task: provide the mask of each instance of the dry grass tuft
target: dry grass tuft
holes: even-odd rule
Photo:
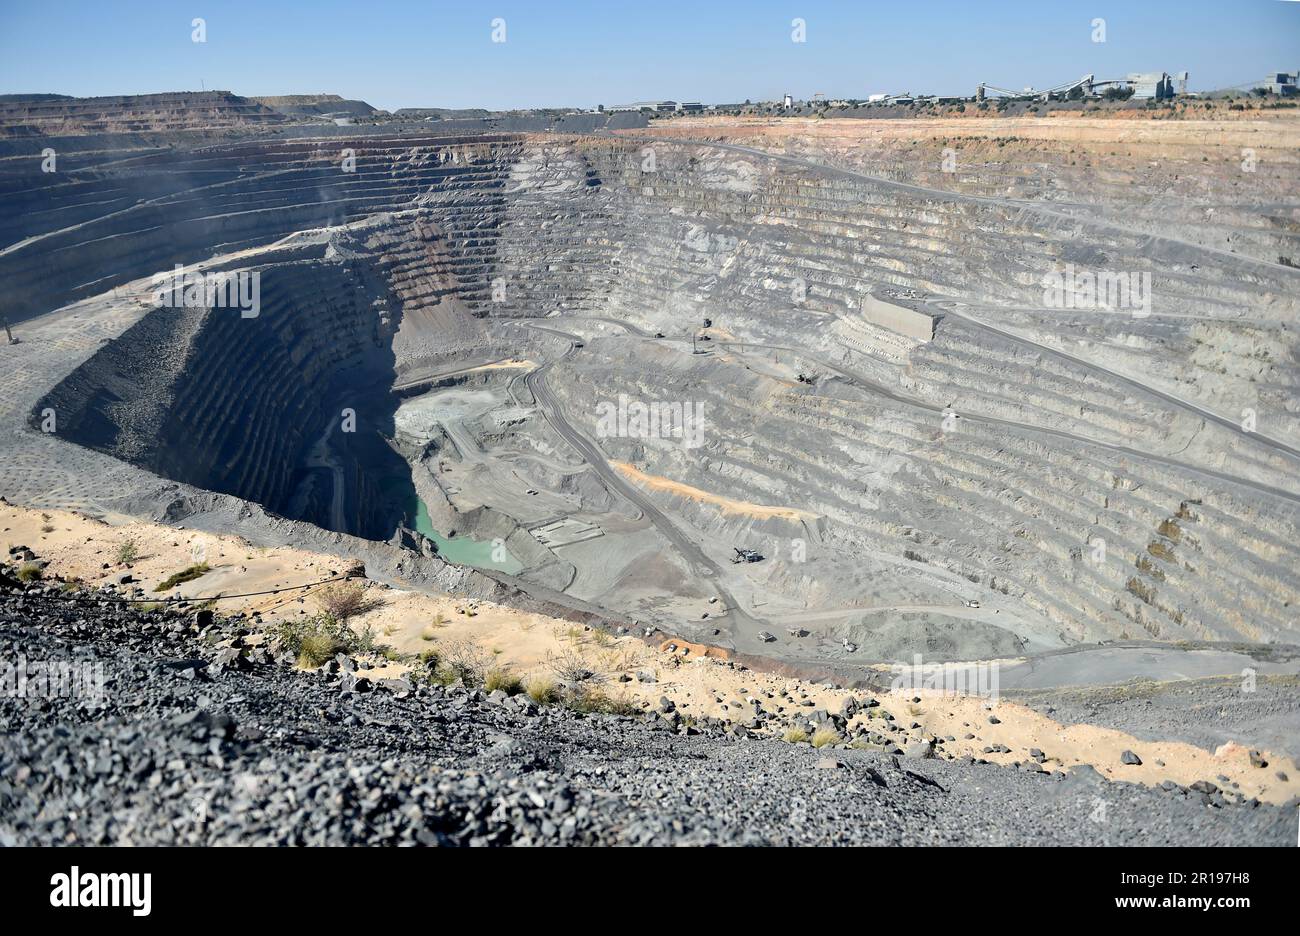
[[[838,732],[831,728],[827,728],[823,727],[816,730],[811,739],[812,746],[819,749],[823,747],[842,743],[842,739]]]
[[[558,685],[554,679],[547,675],[537,674],[530,677],[526,684],[526,691],[530,699],[538,705],[549,705],[560,701],[561,695]]]

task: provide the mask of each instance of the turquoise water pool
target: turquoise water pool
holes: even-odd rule
[[[504,554],[504,559],[493,558],[494,548],[492,541],[478,540],[466,536],[446,537],[434,528],[424,502],[412,492],[415,507],[413,511],[408,511],[408,522],[412,528],[434,542],[440,556],[452,563],[501,571],[508,574],[517,574],[524,567],[504,546],[497,555]]]

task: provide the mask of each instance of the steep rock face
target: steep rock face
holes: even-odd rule
[[[394,138],[378,136],[333,140],[291,140],[267,143],[240,142],[162,152],[147,150],[141,155],[98,163],[84,154],[56,173],[42,173],[39,155],[16,160],[0,183],[5,210],[4,247],[0,252],[0,273],[12,286],[0,300],[0,308],[13,322],[141,277],[218,253],[269,244],[296,231],[337,224],[407,207],[419,196],[439,192],[450,205],[490,203],[512,159],[516,137],[496,134],[470,138],[410,135]]]
[[[731,121],[703,118],[686,119],[636,133],[648,137],[707,139],[810,160],[886,179],[964,195],[1015,199],[1091,219],[1103,219],[1150,235],[1177,237],[1273,263],[1284,257],[1300,263],[1300,230],[1295,199],[1300,170],[1300,123],[1284,109],[1229,110],[1228,102],[1190,102],[1160,113],[1102,111],[1085,104],[1086,112],[1055,112],[1047,119],[1033,115],[1005,116],[994,110],[923,119]]]
[[[1212,327],[1227,337],[1217,347],[1256,347],[1263,332],[1273,361],[1294,355],[1294,340],[1281,324],[1296,312],[1286,270],[1239,272],[1228,258],[1198,257],[1194,265],[1170,246],[1173,268],[1150,319],[1093,312],[1030,314],[987,304],[988,296],[1019,306],[1042,305],[1038,276],[1091,240],[1105,244],[1107,262],[1119,269],[1151,266],[1149,241],[1062,224],[1043,227],[1011,208],[901,198],[866,182],[806,178],[742,157],[659,144],[649,171],[643,146],[585,142],[576,148],[601,179],[595,210],[584,200],[580,232],[616,244],[612,280],[581,279],[568,290],[571,304],[601,299],[602,316],[681,338],[710,316],[723,353],[748,350],[821,376],[816,391],[754,376],[754,359],[699,362],[615,340],[590,342],[583,363],[558,365],[553,383],[575,417],[594,433],[593,400],[690,400],[706,405],[712,430],[702,451],[615,438],[602,443],[612,457],[705,491],[760,505],[808,505],[821,519],[828,564],[813,573],[775,560],[773,574],[811,593],[852,570],[852,555],[934,566],[1020,600],[1070,641],[1108,636],[1287,639],[1295,635],[1296,576],[1276,561],[1297,521],[1294,456],[1161,395],[1165,371],[1196,387],[1219,380],[1218,412],[1259,398],[1215,369],[1198,370],[1181,338]],[[921,287],[983,303],[975,322],[949,315],[932,343],[906,346],[854,316],[862,295],[882,283]],[[1272,438],[1295,439],[1295,399],[1284,370],[1263,359],[1253,376],[1276,373],[1268,419]],[[529,198],[549,200],[538,215],[560,228],[574,199],[564,187],[566,161],[553,156],[554,186],[529,178]],[[660,490],[658,500],[704,533],[735,529],[736,518]],[[1092,328],[1130,357],[1089,354],[1076,335]],[[903,408],[847,388],[874,384],[909,400]],[[1197,530],[1177,548],[1162,542],[1175,521]],[[941,418],[947,406],[967,418],[967,430],[946,433]],[[1225,478],[1238,478],[1278,492],[1254,497]],[[980,324],[987,320],[1028,338],[1022,342]],[[1100,540],[1109,557],[1093,560]],[[804,298],[789,298],[797,280]]]
[[[382,401],[392,371],[385,330],[370,306],[360,279],[347,264],[322,260],[279,264],[246,272],[259,276],[261,305],[256,317],[244,317],[238,308],[159,307],[94,356],[38,403],[38,411],[53,410],[63,436],[169,478],[256,501],[283,513],[296,486],[310,445],[341,418],[336,402],[352,402],[363,420],[376,417],[360,403],[377,393]],[[376,530],[383,516],[358,516],[358,529]],[[353,485],[358,505],[368,502],[366,487]]]
[[[197,128],[247,128],[280,124],[286,118],[254,98],[244,98],[225,91],[204,91],[79,98],[57,95],[6,95],[0,98],[0,137],[56,136],[62,134],[122,133],[136,131],[161,131]]]

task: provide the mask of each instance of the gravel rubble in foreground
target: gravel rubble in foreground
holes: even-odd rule
[[[249,623],[236,617],[209,622],[193,610],[152,610],[100,600],[109,593],[85,592],[69,601],[56,583],[17,584],[0,573],[0,723],[0,845],[678,845],[965,844],[998,845],[1288,845],[1294,841],[1294,808],[1225,801],[1221,794],[1110,783],[1086,769],[1065,777],[963,760],[891,756],[877,751],[826,749],[731,734],[711,727],[690,735],[658,716],[587,715],[476,690],[368,680],[347,658],[310,673],[293,669],[265,650],[239,647]],[[15,692],[18,661],[29,671],[44,661],[102,664],[106,684],[99,698]]]

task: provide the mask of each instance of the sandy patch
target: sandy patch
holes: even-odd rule
[[[629,463],[611,460],[610,464],[635,483],[644,488],[665,492],[717,507],[725,514],[739,514],[761,519],[776,518],[797,522],[816,520],[818,515],[793,507],[759,505],[715,494],[665,477],[646,474]]]
[[[469,369],[466,373],[481,370],[512,369],[533,369],[537,367],[536,362],[528,359],[509,359],[482,365],[481,366]]]

